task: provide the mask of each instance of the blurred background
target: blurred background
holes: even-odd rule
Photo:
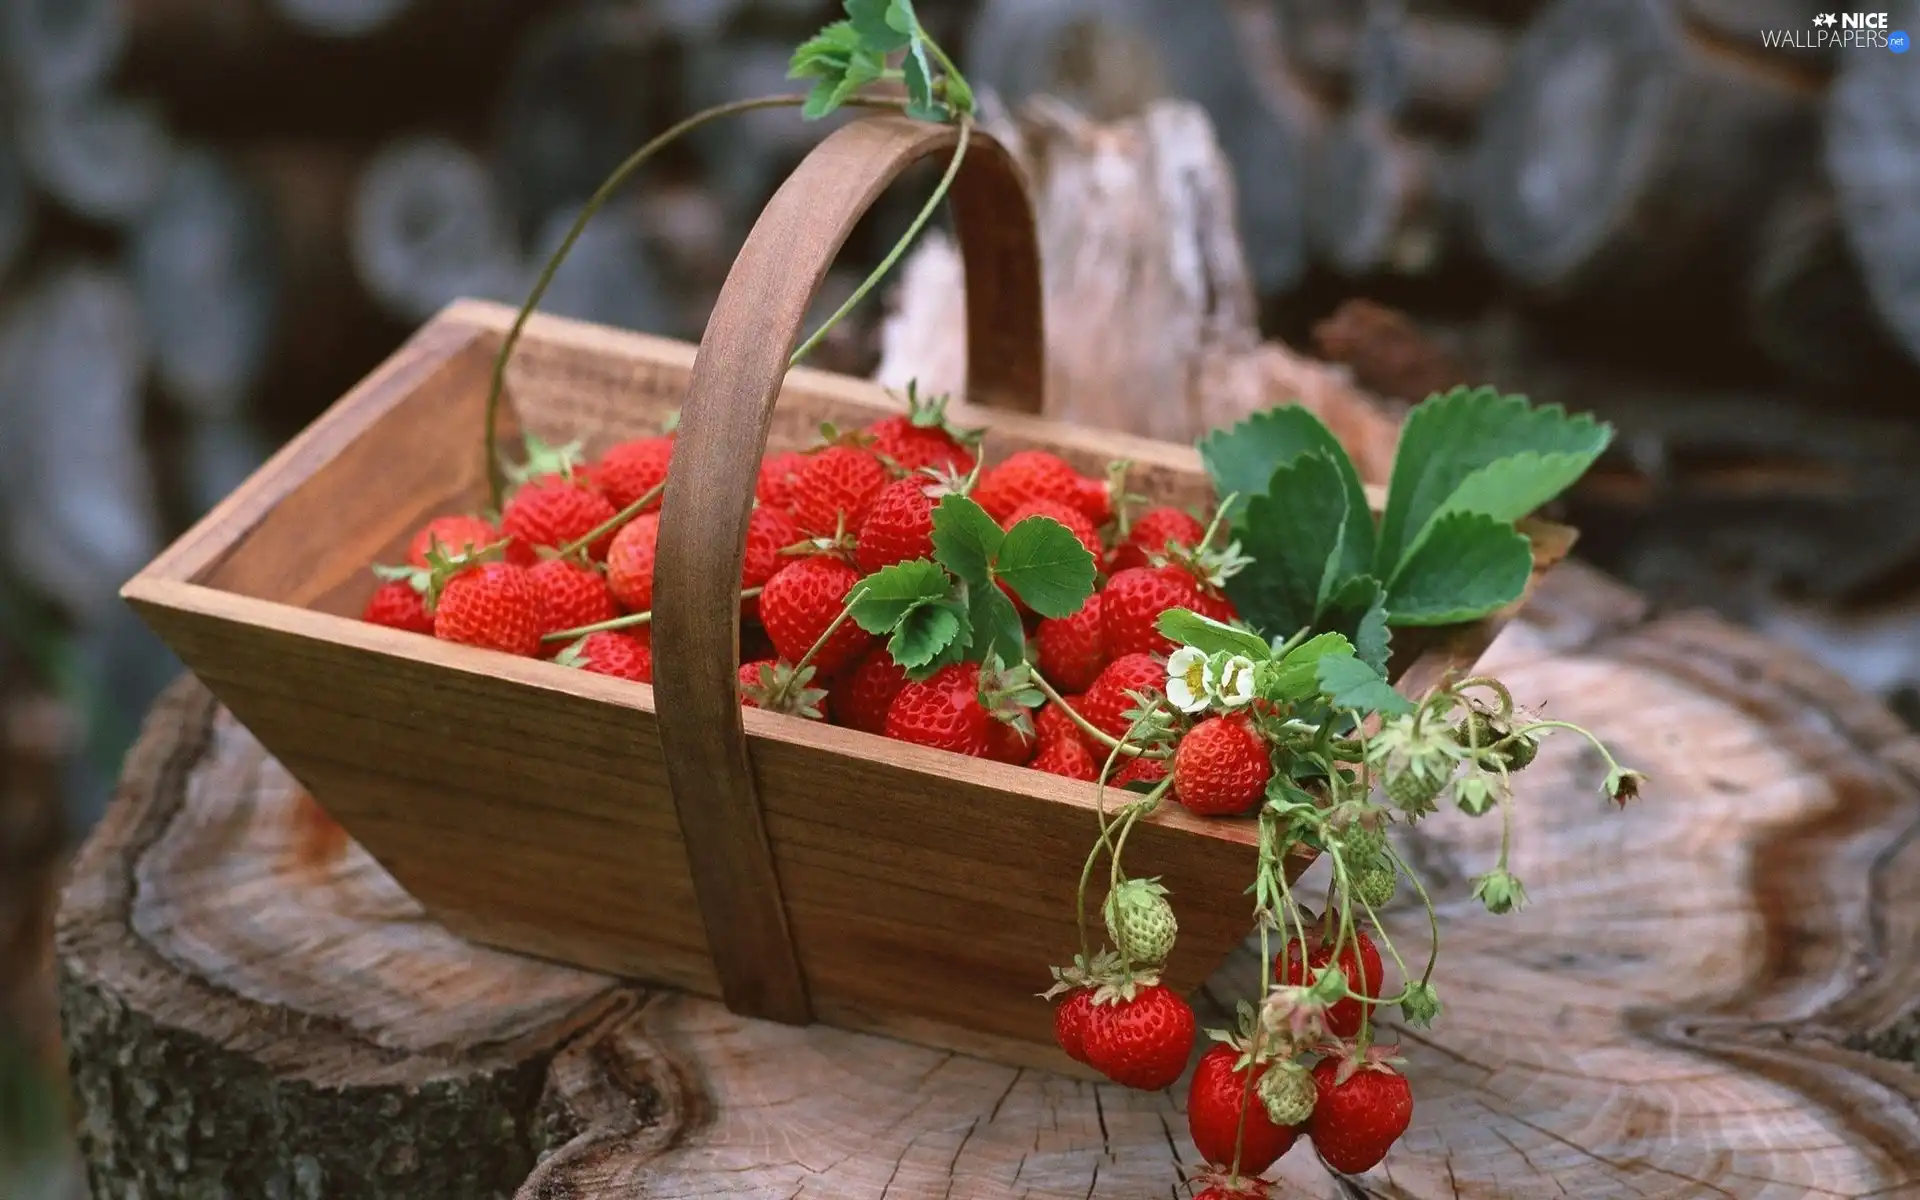
[[[1349,366],[1362,386],[1406,401],[1463,379],[1599,412],[1621,429],[1614,452],[1571,501],[1583,554],[1670,605],[1706,605],[1811,650],[1909,717],[1920,718],[1920,57],[1891,46],[1813,48],[1819,4],[1781,0],[918,0],[921,17],[975,83],[1009,101],[1046,92],[1110,121],[1165,95],[1200,103],[1234,172],[1241,228],[1268,336]],[[580,205],[619,159],[681,115],[725,99],[784,91],[791,48],[838,11],[830,0],[0,0],[0,1196],[68,1195],[46,937],[62,859],[100,813],[144,709],[180,668],[116,599],[117,586],[449,299],[471,295],[517,302]],[[695,340],[734,250],[769,193],[822,131],[778,110],[717,126],[669,152],[596,221],[543,307],[567,315]],[[822,300],[837,305],[905,227],[931,180],[900,187],[860,232]],[[816,363],[859,374],[874,369],[879,305],[869,304],[838,332]],[[1420,330],[1414,359],[1382,351],[1381,328]],[[1887,30],[1920,29],[1914,3],[1890,0]]]

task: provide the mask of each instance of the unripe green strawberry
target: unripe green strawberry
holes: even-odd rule
[[[1375,862],[1350,877],[1354,895],[1366,905],[1377,910],[1391,901],[1397,889],[1397,871],[1390,862]]]
[[[1386,837],[1384,831],[1372,827],[1356,824],[1347,829],[1342,836],[1341,848],[1345,864],[1350,871],[1357,872],[1372,866],[1384,857],[1386,846]]]
[[[1416,770],[1412,764],[1406,764],[1386,775],[1384,789],[1389,800],[1398,808],[1412,816],[1433,810],[1434,801],[1448,780],[1440,775],[1425,775]]]
[[[1257,1092],[1270,1121],[1279,1126],[1296,1126],[1305,1122],[1313,1111],[1317,1098],[1317,1088],[1311,1073],[1297,1061],[1273,1062],[1259,1081]]]
[[[1454,728],[1454,735],[1462,747],[1478,746],[1484,749],[1508,738],[1511,733],[1510,726],[1483,712],[1475,711]],[[1538,743],[1533,737],[1522,735],[1507,742],[1496,754],[1509,772],[1522,770],[1532,762],[1537,755]]]
[[[1175,942],[1177,927],[1174,911],[1166,898],[1167,890],[1154,880],[1128,879],[1108,894],[1104,912],[1109,936],[1124,958],[1137,965],[1164,963]]]

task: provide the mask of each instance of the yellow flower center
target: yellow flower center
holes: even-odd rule
[[[1195,697],[1204,694],[1205,662],[1201,660],[1193,663],[1184,674],[1184,679],[1190,691]]]

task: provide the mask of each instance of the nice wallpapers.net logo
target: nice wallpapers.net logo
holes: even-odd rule
[[[1824,13],[1814,15],[1808,29],[1762,30],[1762,40],[1767,47],[1811,50],[1842,49],[1885,49],[1897,54],[1907,53],[1910,39],[1905,31],[1888,29],[1888,13]]]

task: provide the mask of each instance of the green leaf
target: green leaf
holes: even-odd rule
[[[1156,624],[1160,633],[1179,644],[1193,647],[1208,655],[1222,653],[1245,656],[1258,663],[1268,660],[1273,652],[1267,641],[1259,636],[1186,609],[1180,608],[1164,611],[1158,618]]]
[[[1229,519],[1236,521],[1248,498],[1266,492],[1274,471],[1302,455],[1319,451],[1331,456],[1339,469],[1340,485],[1346,494],[1349,513],[1368,513],[1365,490],[1350,457],[1331,431],[1307,408],[1294,404],[1258,411],[1232,427],[1214,430],[1199,440],[1198,447],[1219,497],[1237,494],[1242,498],[1229,509]],[[1356,523],[1350,545],[1342,549],[1347,568],[1341,576],[1365,572],[1373,554],[1371,519]]]
[[[995,558],[992,571],[1041,617],[1062,618],[1078,613],[1092,594],[1096,568],[1092,555],[1068,527],[1051,518],[1036,516],[1021,520],[1008,530]]]
[[[1381,674],[1351,654],[1330,653],[1319,658],[1317,673],[1320,690],[1336,709],[1391,715],[1402,715],[1413,711],[1414,705],[1391,687]]]
[[[861,39],[851,22],[843,20],[829,24],[797,48],[790,62],[788,79],[813,78],[831,79],[837,82],[844,74],[853,56],[861,47]]]
[[[1569,416],[1559,405],[1531,406],[1525,397],[1503,395],[1493,388],[1470,389],[1463,386],[1430,398],[1411,411],[1403,426],[1374,558],[1376,574],[1389,579],[1443,513],[1453,511],[1478,512],[1508,524],[1559,494],[1586,470],[1611,441],[1612,428],[1587,415]]]
[[[947,107],[934,93],[932,68],[927,59],[923,42],[915,38],[903,63],[903,75],[908,95],[907,115],[913,119],[935,122],[945,122],[949,115]]]
[[[1330,573],[1337,570],[1347,503],[1336,460],[1322,450],[1302,454],[1273,472],[1263,494],[1251,497],[1235,532],[1252,563],[1226,581],[1226,591],[1243,617],[1261,632],[1292,631],[1315,623]]]
[[[990,583],[984,586],[969,588],[969,620],[971,635],[965,658],[972,661],[983,661],[990,656],[997,656],[1003,663],[1012,664],[1026,661],[1025,631],[1014,603],[996,586]]]
[[[912,34],[920,28],[917,16],[914,10],[912,0],[892,0],[887,9],[886,20],[891,28],[901,33]]]
[[[907,611],[895,629],[888,645],[890,655],[897,664],[909,671],[929,665],[960,638],[967,619],[965,607],[958,600],[944,598],[919,604]]]
[[[1297,646],[1273,666],[1261,690],[1262,698],[1279,702],[1290,702],[1318,694],[1320,690],[1319,673],[1320,660],[1329,655],[1352,655],[1353,648],[1345,637],[1337,633],[1323,633]]]
[[[924,607],[944,609],[952,613],[958,626],[954,635],[923,664],[912,666],[900,661],[898,653],[890,642],[889,648],[911,681],[925,681],[943,667],[965,661],[972,641],[971,616],[967,599],[962,595],[947,600],[937,601]],[[917,614],[909,622],[922,620]]]
[[[852,27],[858,34],[865,46],[881,54],[887,54],[907,47],[912,26],[907,29],[897,28],[889,16],[900,0],[845,0],[844,7]],[[910,6],[907,11],[911,17]]]
[[[966,497],[951,495],[942,499],[934,510],[932,539],[937,561],[975,590],[988,587],[991,567],[1005,539],[1005,533],[977,503]]]
[[[1452,624],[1481,618],[1519,599],[1533,568],[1531,543],[1509,524],[1490,516],[1472,513],[1451,513],[1434,520],[1431,529],[1388,584],[1385,604],[1390,624],[1401,626],[1428,626]]]
[[[908,614],[929,602],[945,598],[952,593],[953,582],[940,566],[928,559],[916,559],[888,566],[860,581],[855,590],[859,597],[851,607],[851,618],[866,632],[878,635],[893,632]]]
[[[803,119],[812,120],[827,116],[839,104],[838,95],[841,78],[836,76],[818,80],[809,91],[802,108]]]
[[[1345,634],[1352,643],[1356,656],[1382,673],[1386,672],[1391,646],[1388,611],[1385,604],[1386,592],[1384,585],[1370,574],[1348,579],[1328,601],[1320,617],[1320,626]]]

